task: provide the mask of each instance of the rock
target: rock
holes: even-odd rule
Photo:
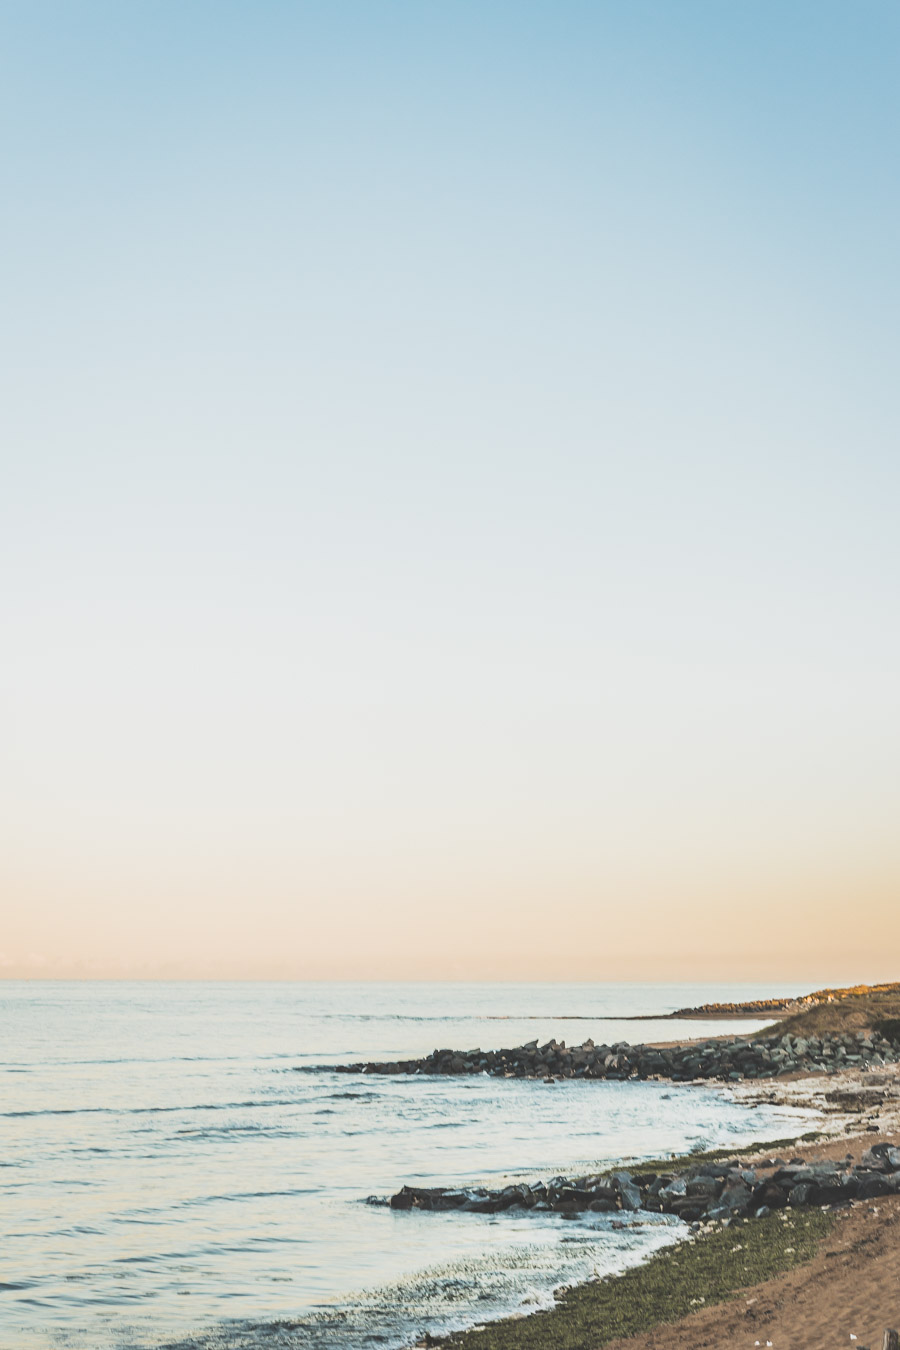
[[[558,1177],[529,1186],[521,1182],[492,1192],[482,1187],[462,1189],[403,1186],[388,1202],[395,1210],[462,1211],[475,1214],[493,1214],[514,1207],[558,1214],[569,1219],[583,1212],[610,1213],[618,1209],[636,1212],[642,1209],[673,1214],[692,1224],[702,1219],[728,1224],[751,1213],[761,1217],[788,1204],[792,1207],[849,1205],[855,1198],[866,1200],[900,1192],[900,1148],[883,1142],[866,1151],[859,1166],[854,1166],[851,1153],[837,1166],[834,1162],[770,1159],[752,1169],[735,1159],[719,1163],[703,1163],[678,1174],[649,1172],[635,1175],[623,1169],[607,1175]],[[758,1171],[772,1167],[772,1175],[760,1179]]]
[[[747,1213],[750,1205],[752,1192],[741,1179],[728,1179],[718,1199],[718,1204],[727,1208],[733,1216],[739,1216]]]
[[[862,1201],[894,1193],[894,1187],[890,1178],[882,1175],[872,1174],[859,1181],[858,1198]]]
[[[706,1207],[702,1200],[696,1200],[687,1197],[680,1199],[675,1199],[666,1210],[688,1223],[699,1219],[706,1213]]]
[[[415,1208],[428,1210],[458,1208],[463,1207],[471,1193],[464,1191],[449,1191],[442,1188],[420,1188],[403,1186],[400,1192],[390,1198],[390,1207],[401,1210]],[[481,1193],[487,1197],[487,1192]]]
[[[884,1171],[900,1171],[900,1149],[886,1143],[881,1143],[874,1146],[863,1154],[861,1161],[861,1166]]]
[[[667,1206],[686,1197],[687,1189],[687,1180],[683,1177],[676,1177],[669,1183],[661,1188],[658,1192],[658,1197],[662,1204]]]
[[[763,1206],[771,1210],[784,1208],[787,1203],[787,1192],[784,1188],[773,1181],[765,1181],[756,1187],[751,1196],[751,1207],[756,1211]]]
[[[550,1208],[555,1212],[565,1215],[572,1215],[582,1211],[583,1207],[575,1201],[569,1200],[557,1200],[550,1203]]]
[[[689,1197],[710,1199],[718,1196],[722,1188],[722,1184],[713,1177],[702,1175],[688,1179],[686,1187],[686,1193]]]
[[[574,1048],[552,1039],[539,1048],[534,1040],[519,1047],[483,1053],[480,1048],[464,1052],[438,1048],[422,1060],[332,1066],[339,1072],[393,1074],[450,1074],[486,1072],[501,1077],[540,1077],[549,1082],[557,1078],[603,1078],[622,1081],[632,1078],[658,1077],[677,1082],[711,1079],[736,1083],[743,1078],[762,1078],[794,1071],[832,1072],[841,1063],[860,1063],[864,1067],[898,1059],[888,1041],[864,1037],[786,1037],[766,1036],[754,1041],[735,1039],[729,1042],[696,1042],[664,1050],[625,1043],[596,1046],[589,1040]]]
[[[590,1188],[592,1203],[599,1202],[609,1206],[610,1210],[617,1208],[618,1190],[615,1186],[595,1185]]]
[[[640,1210],[641,1206],[641,1198],[639,1189],[632,1181],[630,1173],[625,1172],[618,1172],[613,1174],[613,1180],[620,1197],[622,1208],[632,1211]]]
[[[559,1196],[560,1202],[568,1202],[577,1205],[579,1209],[587,1209],[593,1198],[591,1192],[577,1187],[565,1187],[560,1189]]]
[[[810,1205],[818,1207],[844,1203],[850,1199],[850,1192],[839,1184],[829,1185],[811,1185],[806,1202]]]

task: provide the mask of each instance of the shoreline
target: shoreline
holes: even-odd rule
[[[571,1079],[627,1081],[712,1082],[734,1083],[746,1080],[772,1080],[799,1072],[833,1075],[851,1066],[880,1070],[900,1063],[900,1025],[890,1025],[890,1036],[875,1030],[780,1033],[780,1029],[765,1028],[747,1037],[718,1036],[694,1041],[598,1044],[591,1039],[573,1047],[553,1039],[540,1047],[536,1039],[516,1047],[493,1050],[437,1049],[424,1058],[390,1061],[372,1061],[316,1066],[316,1070],[348,1075],[415,1076],[485,1076],[542,1080],[547,1084]],[[302,1065],[296,1072],[314,1071]]]
[[[900,1324],[900,1309],[891,1304],[900,1289],[900,1253],[895,1235],[887,1246],[872,1231],[900,1221],[900,984],[824,990],[797,998],[686,1007],[661,1018],[632,1017],[627,1020],[763,1020],[760,1028],[739,1039],[726,1033],[703,1040],[635,1045],[531,1041],[512,1050],[437,1050],[419,1060],[331,1065],[337,1073],[451,1076],[474,1074],[564,1084],[566,1080],[658,1081],[718,1087],[749,1110],[764,1105],[811,1110],[821,1125],[813,1145],[808,1134],[788,1143],[790,1158],[762,1158],[768,1143],[716,1155],[717,1167],[700,1157],[633,1164],[616,1172],[507,1186],[501,1191],[408,1187],[391,1197],[392,1207],[493,1213],[510,1208],[551,1211],[572,1219],[585,1211],[622,1212],[612,1226],[634,1226],[646,1210],[677,1216],[690,1224],[684,1241],[623,1273],[557,1290],[553,1309],[520,1314],[421,1343],[470,1350],[593,1350],[608,1345],[627,1350],[735,1349],[739,1344],[769,1345],[777,1321],[780,1349],[823,1350],[834,1341],[826,1334],[846,1307],[865,1332],[850,1327],[842,1343],[880,1339],[884,1327]],[[816,1291],[816,1307],[807,1307],[801,1292],[808,1282]],[[842,1280],[827,1279],[819,1267],[829,1258]],[[880,1256],[877,1267],[861,1265],[867,1247]],[[749,1322],[769,1334],[745,1342]],[[852,1299],[865,1285],[867,1306],[857,1308]],[[734,1322],[735,1308],[752,1286],[743,1303],[744,1322]],[[796,1291],[790,1299],[777,1293],[786,1280]],[[791,1318],[802,1305],[804,1322],[792,1327]],[[705,1322],[701,1340],[692,1324],[699,1316]]]
[[[683,1242],[657,1253],[630,1271],[558,1290],[553,1308],[504,1318],[438,1338],[427,1336],[417,1344],[455,1350],[578,1350],[727,1350],[769,1342],[780,1350],[823,1350],[827,1345],[849,1344],[852,1333],[856,1350],[878,1349],[883,1329],[900,1321],[900,1193],[807,1208],[787,1205],[762,1218],[740,1217],[694,1224]],[[794,1074],[777,1080],[716,1085],[750,1110],[762,1104],[814,1110],[822,1121],[816,1140],[789,1144],[790,1156],[809,1164],[846,1163],[851,1152],[855,1162],[877,1145],[900,1147],[900,1064],[872,1073],[853,1066],[835,1075]],[[761,1165],[772,1146],[763,1142],[733,1153],[744,1163]],[[636,1175],[647,1164],[632,1163]]]

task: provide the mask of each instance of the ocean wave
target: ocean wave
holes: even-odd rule
[[[252,1099],[235,1102],[213,1103],[195,1103],[138,1107],[95,1106],[38,1108],[0,1112],[0,1118],[10,1119],[49,1116],[89,1115],[96,1114],[125,1116],[188,1113],[194,1111],[217,1111],[247,1109],[256,1109],[299,1105],[295,1098],[283,1099]]]
[[[552,1305],[554,1289],[636,1264],[658,1248],[683,1239],[684,1225],[652,1221],[633,1224],[613,1233],[598,1222],[577,1234],[567,1231],[562,1235],[559,1223],[548,1222],[540,1235],[531,1230],[528,1240],[493,1243],[488,1249],[418,1272],[375,1289],[362,1290],[348,1297],[342,1306],[288,1319],[228,1324],[228,1350],[263,1350],[282,1341],[309,1350],[397,1350],[425,1333],[442,1334],[513,1313],[527,1314]],[[221,1350],[220,1331],[213,1330],[168,1343],[159,1350]]]

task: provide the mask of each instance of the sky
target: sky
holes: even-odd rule
[[[900,11],[893,0],[627,0],[334,0],[159,0],[152,4],[0,0],[0,976],[17,977],[508,979],[783,979],[789,983],[896,978],[900,923],[900,562],[898,429]]]

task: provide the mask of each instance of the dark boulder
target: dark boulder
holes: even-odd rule
[[[858,1198],[861,1200],[866,1200],[894,1193],[895,1189],[891,1179],[885,1176],[873,1173],[859,1181]]]
[[[750,1200],[751,1208],[755,1211],[764,1206],[770,1210],[783,1209],[787,1204],[788,1193],[786,1189],[772,1180],[761,1182],[753,1191]]]

